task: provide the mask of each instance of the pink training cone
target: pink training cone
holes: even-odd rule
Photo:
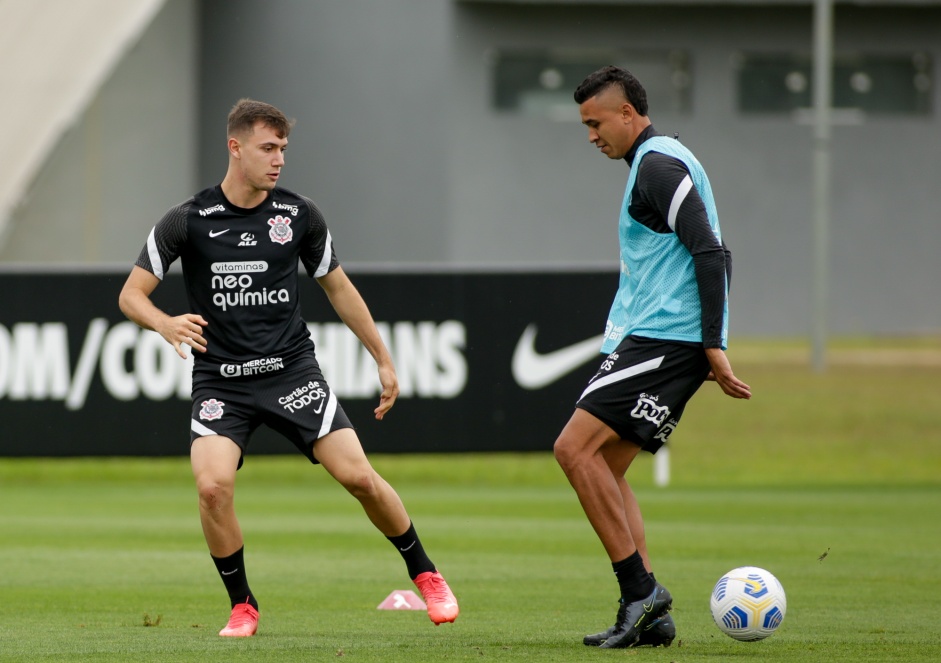
[[[412,590],[395,590],[386,597],[376,608],[380,610],[426,610],[427,608],[423,600]]]

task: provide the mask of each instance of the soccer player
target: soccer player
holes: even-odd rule
[[[370,520],[402,554],[408,572],[426,601],[429,618],[436,624],[455,621],[459,611],[455,596],[426,553],[398,494],[372,467],[350,422],[320,370],[306,323],[301,319],[298,296],[298,260],[325,291],[333,308],[376,360],[382,391],[374,416],[381,421],[396,401],[399,389],[395,369],[364,300],[340,266],[325,219],[312,200],[277,186],[293,124],[279,109],[257,100],[241,99],[227,116],[228,170],[222,182],[171,208],[153,228],[119,296],[120,308],[128,318],[144,328],[158,332],[185,359],[184,344],[194,351],[190,457],[198,494],[199,513],[208,548],[231,600],[231,619],[218,635],[240,637],[256,634],[259,608],[246,576],[242,534],[233,505],[236,471],[242,464],[253,431],[263,423],[288,438],[312,463],[321,465],[360,502]],[[154,306],[150,296],[177,257],[181,259],[190,312],[172,317]]]
[[[710,183],[699,161],[678,140],[660,135],[649,120],[646,93],[640,82],[627,70],[609,66],[590,74],[573,93],[591,141],[610,160],[625,160],[630,167],[619,223],[621,269],[620,284],[607,321],[601,352],[608,354],[578,400],[574,412],[555,443],[554,453],[612,563],[621,594],[615,624],[605,631],[584,637],[584,644],[606,648],[670,645],[675,636],[675,624],[667,611],[672,607],[672,595],[652,575],[639,505],[624,475],[641,449],[655,454],[676,427],[686,404],[706,379],[715,379],[726,394],[735,398],[751,398],[750,387],[736,377],[724,352],[727,344],[727,296],[732,258],[723,241]]]

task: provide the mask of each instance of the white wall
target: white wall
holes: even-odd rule
[[[196,52],[197,45],[196,0],[169,0],[150,27],[98,93],[88,110],[62,138],[12,219],[10,235],[0,255],[0,264],[21,263],[122,263],[130,268],[151,227],[169,206],[192,194],[196,170]]]

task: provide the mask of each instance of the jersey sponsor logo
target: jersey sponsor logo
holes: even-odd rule
[[[232,262],[216,262],[211,264],[211,271],[216,274],[253,273],[259,273],[267,271],[268,265],[266,261],[236,261]]]
[[[284,363],[282,358],[278,357],[267,357],[265,358],[253,360],[239,364],[222,364],[220,367],[220,374],[226,378],[257,375],[265,373],[278,371],[284,369]]]
[[[635,406],[630,415],[635,418],[648,420],[658,426],[662,426],[663,423],[669,415],[670,411],[669,407],[665,405],[660,407],[657,403],[660,397],[652,394],[641,393]]]
[[[288,211],[290,212],[292,216],[297,216],[299,212],[299,206],[280,203],[276,201],[272,201],[272,208]]]
[[[210,421],[219,419],[224,415],[223,408],[225,403],[212,398],[201,403],[201,409],[199,413],[200,419]]]
[[[517,343],[513,354],[511,368],[513,376],[519,386],[531,390],[542,388],[562,378],[598,355],[601,339],[593,337],[548,353],[540,353],[535,349],[536,325],[531,323],[524,331]]]
[[[258,306],[273,305],[290,302],[290,294],[286,288],[268,290],[264,287],[260,290],[251,290],[253,279],[249,274],[234,275],[230,274],[224,276],[216,275],[211,278],[211,289],[223,291],[213,293],[212,298],[213,303],[224,311],[237,306]]]
[[[213,303],[224,311],[237,306],[254,306],[273,305],[283,302],[290,302],[290,295],[287,289],[269,290],[265,288],[258,290],[251,289],[254,283],[251,274],[265,272],[268,268],[267,261],[238,261],[212,263],[211,270],[215,274],[211,279],[211,289],[221,291],[213,293],[212,299]]]
[[[604,339],[618,340],[622,337],[625,331],[626,327],[623,325],[616,326],[609,318],[606,322],[604,335]]]
[[[209,236],[210,238],[214,238],[229,232],[230,229],[223,229],[225,230],[217,231],[209,231]]]
[[[225,207],[221,204],[217,204],[217,205],[199,210],[200,216],[205,217],[217,212],[225,211]]]
[[[292,228],[290,227],[291,219],[279,215],[267,221],[267,224],[272,227],[269,230],[269,236],[273,242],[283,245],[292,240],[293,236]]]
[[[308,406],[312,406],[314,413],[320,414],[327,400],[327,395],[326,391],[319,381],[309,381],[308,383],[296,388],[289,394],[285,396],[279,397],[278,401],[288,412],[293,413]]]
[[[254,234],[245,232],[241,235],[240,240],[238,246],[253,246],[257,245]]]

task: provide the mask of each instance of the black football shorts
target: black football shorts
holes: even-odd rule
[[[313,463],[319,462],[313,457],[313,445],[316,440],[338,429],[353,427],[334,394],[325,381],[316,362],[312,361],[283,372],[271,373],[249,379],[229,378],[218,376],[194,378],[192,397],[191,442],[202,436],[219,435],[232,439],[242,450],[243,459],[253,432],[263,423],[286,437]]]
[[[639,444],[644,450],[654,453],[666,442],[678,423],[686,404],[709,375],[710,366],[701,345],[666,341],[629,335],[619,345],[615,351],[606,357],[575,405],[595,416],[611,428],[623,439]]]

